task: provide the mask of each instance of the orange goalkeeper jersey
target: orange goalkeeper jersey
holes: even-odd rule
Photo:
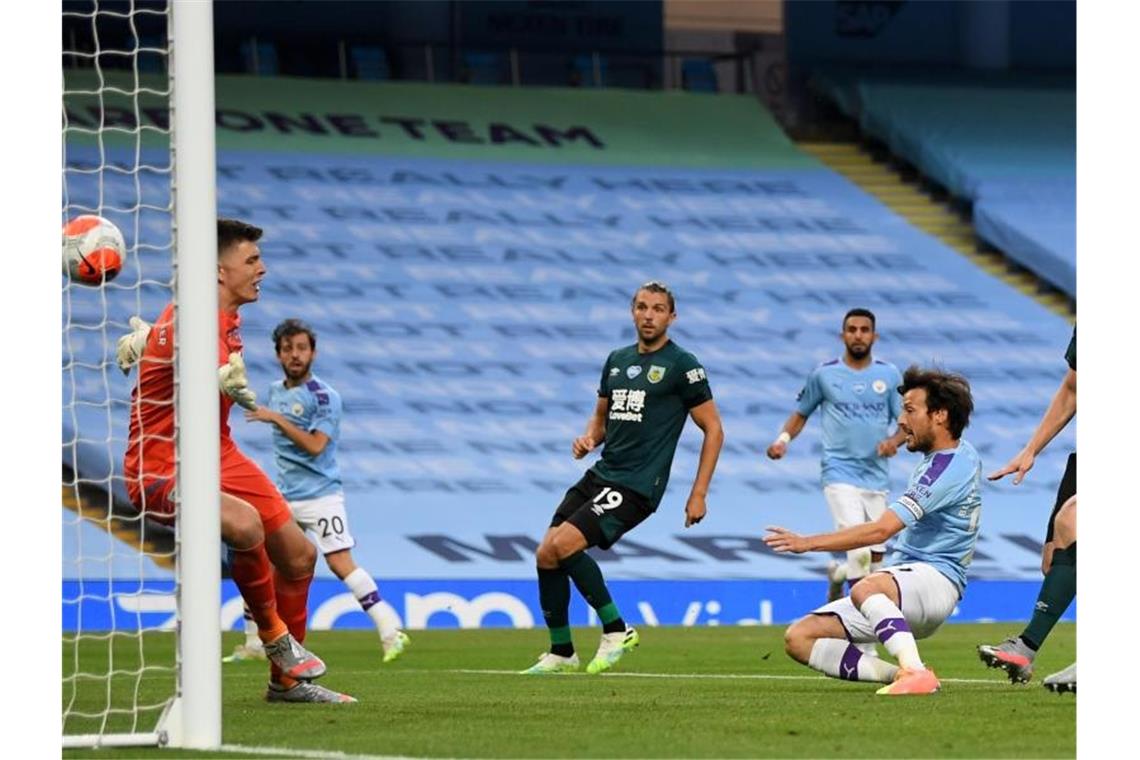
[[[174,389],[174,304],[168,304],[150,331],[144,351],[138,365],[138,379],[131,398],[128,446],[125,454],[124,473],[131,481],[141,476],[168,475],[173,472],[175,456],[174,435],[175,428]],[[219,311],[218,324],[218,365],[227,364],[229,353],[242,351],[239,314]],[[230,440],[229,413],[234,401],[219,390],[220,408],[220,429],[223,446]]]

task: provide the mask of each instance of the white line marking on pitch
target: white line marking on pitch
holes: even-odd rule
[[[303,758],[311,760],[413,760],[408,756],[365,755],[359,754],[350,754],[345,752],[324,750],[291,749],[274,747],[252,746],[233,744],[224,744],[219,747],[219,751],[271,756],[276,757],[284,757]]]

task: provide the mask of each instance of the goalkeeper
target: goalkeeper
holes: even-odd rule
[[[232,551],[231,574],[253,616],[272,666],[266,699],[272,702],[351,702],[353,698],[310,683],[325,673],[325,664],[301,645],[306,631],[308,594],[316,558],[314,549],[292,519],[285,500],[262,470],[239,450],[230,433],[228,414],[234,402],[249,410],[256,409],[255,394],[249,389],[241,354],[239,307],[257,300],[266,271],[257,242],[264,232],[259,228],[237,220],[219,219],[217,223],[219,334],[221,537]],[[119,340],[116,360],[125,373],[138,363],[138,380],[131,397],[129,435],[124,467],[127,491],[135,507],[152,519],[168,524],[174,523],[177,500],[175,489],[174,330],[174,305],[169,303],[152,327],[136,316],[131,319],[132,332]]]

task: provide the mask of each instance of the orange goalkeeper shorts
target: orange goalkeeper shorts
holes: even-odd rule
[[[220,474],[221,492],[247,502],[258,512],[266,535],[274,532],[293,518],[287,503],[276,487],[256,463],[243,454],[231,440],[222,440]],[[128,478],[126,484],[129,496],[134,506],[152,519],[165,524],[173,524],[175,516],[174,477],[172,473],[163,475],[145,474],[148,468],[143,462],[143,475],[136,478]]]

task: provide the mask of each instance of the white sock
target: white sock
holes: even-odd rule
[[[829,676],[846,680],[885,683],[892,683],[898,667],[879,658],[864,656],[857,647],[845,639],[816,639],[809,657],[809,666]]]
[[[247,604],[243,604],[243,613],[245,640],[245,646],[253,648],[260,648],[264,646],[258,634],[258,629]]]
[[[870,566],[870,572],[872,573],[877,572],[882,569],[883,565],[883,559],[876,560],[872,559]]]
[[[891,655],[896,658],[902,667],[912,670],[926,669],[920,658],[915,639],[901,611],[885,594],[879,593],[868,597],[860,607],[860,611],[871,623],[880,641]]]
[[[376,582],[363,568],[358,567],[342,580],[350,590],[372,620],[383,640],[387,640],[398,631],[397,626],[390,616],[384,614],[385,606],[378,604],[381,600]]]

